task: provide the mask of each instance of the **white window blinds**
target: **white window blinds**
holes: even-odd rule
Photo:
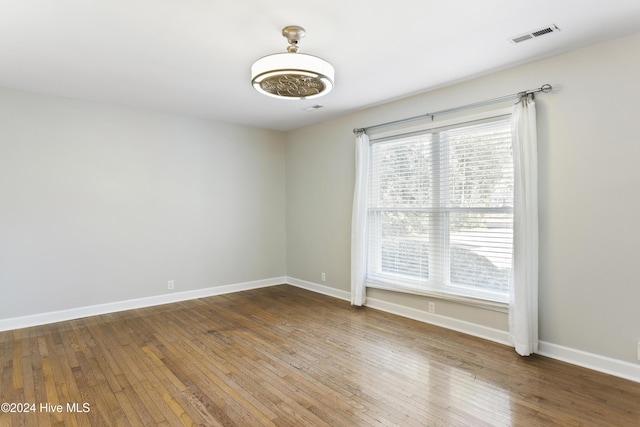
[[[373,139],[370,148],[370,173],[368,185],[367,286],[384,285],[507,303],[512,262],[513,242],[513,164],[510,116],[495,118],[377,140]]]

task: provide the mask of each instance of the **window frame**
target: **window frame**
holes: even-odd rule
[[[366,287],[428,296],[480,307],[502,312],[508,312],[509,294],[504,298],[486,298],[491,291],[465,292],[456,292],[452,289],[459,288],[460,284],[451,284],[448,279],[442,283],[447,283],[446,289],[433,287],[425,287],[425,281],[413,279],[409,276],[405,276],[402,283],[398,283],[397,279],[401,274],[379,274],[374,271],[380,270],[382,254],[381,249],[376,255],[378,267],[373,271],[368,264],[365,280]],[[468,124],[484,120],[498,120],[511,117],[513,108],[501,108],[470,115],[461,115],[447,120],[437,121],[422,125],[398,128],[390,131],[380,132],[370,135],[370,146],[385,140],[398,138],[415,133],[427,132],[438,129],[462,127]],[[446,257],[442,262],[445,267],[440,277],[444,277],[450,274],[449,261],[449,250],[432,256],[431,251],[429,256]],[[442,220],[447,221],[452,211],[471,212],[484,208],[443,208],[446,213]],[[429,208],[398,208],[398,210],[409,212],[427,211]],[[485,208],[495,212],[501,210],[513,214],[513,208],[509,207],[499,208]],[[447,247],[450,234],[448,225],[443,236],[439,237],[447,240],[443,244]],[[367,230],[367,253],[369,252],[370,236]],[[380,215],[383,211],[392,209],[379,208],[375,214]],[[433,229],[444,230],[435,223]],[[367,179],[371,180],[372,167]],[[431,144],[438,144],[440,141],[432,141]],[[367,215],[371,214],[368,206]]]

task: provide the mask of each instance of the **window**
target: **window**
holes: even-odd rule
[[[370,140],[370,172],[368,180],[367,235],[367,286],[391,288],[501,302],[507,302],[512,264],[513,242],[513,188],[514,180],[510,114],[473,121],[459,121],[449,126]]]

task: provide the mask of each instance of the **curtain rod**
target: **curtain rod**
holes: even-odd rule
[[[442,115],[465,110],[475,108],[500,102],[510,100],[517,97],[519,99],[525,96],[537,93],[548,93],[552,90],[552,86],[549,84],[544,84],[539,88],[520,92],[513,94],[461,106],[447,109],[399,120],[384,123],[362,128],[354,128],[353,133],[355,134],[389,126],[411,122],[429,118],[433,119],[436,115]]]

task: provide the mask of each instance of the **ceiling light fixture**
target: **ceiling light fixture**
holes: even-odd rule
[[[298,53],[298,43],[305,34],[304,28],[297,26],[287,26],[282,31],[282,35],[288,40],[289,44],[286,53],[280,53],[269,55],[255,61],[251,68],[252,84],[257,91],[265,95],[283,99],[292,99],[297,100],[314,98],[325,95],[333,89],[334,83],[335,71],[332,65],[319,57]]]

